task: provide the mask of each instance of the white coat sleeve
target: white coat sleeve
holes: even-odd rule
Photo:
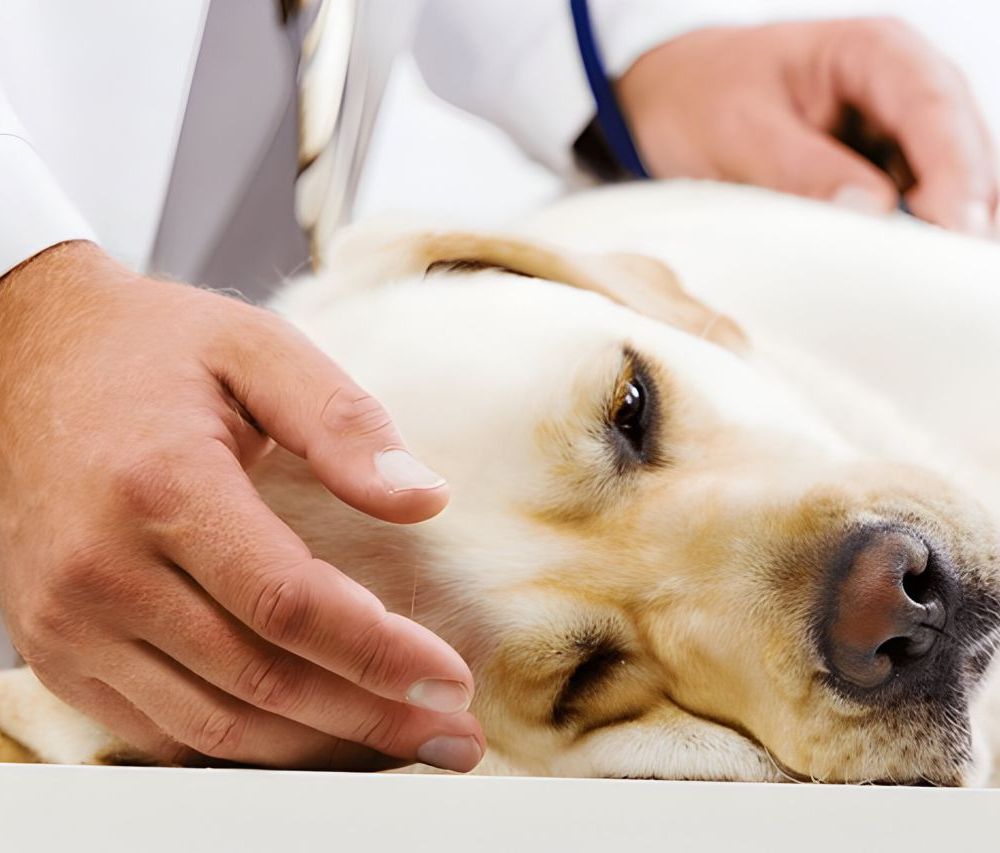
[[[596,112],[580,58],[568,0],[504,0],[490,3],[466,0],[428,0],[415,37],[414,53],[422,73],[431,88],[444,99],[501,127],[530,155],[564,176],[573,172],[572,145]],[[714,24],[738,24],[748,18],[732,0],[589,0],[592,21],[607,72],[613,78],[621,75],[636,59],[651,48],[692,28]]]
[[[29,138],[0,87],[0,276],[47,248],[64,241],[75,239],[95,239],[93,231],[62,190],[32,146]]]

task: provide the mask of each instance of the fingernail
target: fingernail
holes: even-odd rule
[[[483,758],[483,751],[476,739],[471,736],[437,736],[424,743],[417,751],[417,757],[420,762],[443,769],[459,772],[467,772],[475,768]]]
[[[421,463],[405,450],[399,449],[390,449],[379,454],[375,461],[376,470],[389,486],[391,493],[412,490],[425,490],[437,488],[445,484],[444,478]]]
[[[982,237],[991,236],[993,232],[993,224],[992,217],[989,207],[983,202],[970,202],[963,207],[957,225],[958,229],[970,235]]]
[[[471,702],[471,695],[465,685],[456,681],[432,679],[426,679],[417,682],[410,687],[406,695],[406,700],[411,704],[436,712],[449,714],[461,712],[467,710]]]
[[[867,189],[857,185],[843,185],[835,192],[831,199],[834,203],[862,213],[871,214],[880,214],[885,212],[885,206],[881,198]]]

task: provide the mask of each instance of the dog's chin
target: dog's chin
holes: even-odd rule
[[[814,783],[822,780],[782,763],[763,745],[737,731],[713,722],[693,718],[683,732],[662,731],[658,733],[643,725],[624,725],[590,736],[586,743],[569,751],[550,764],[547,773],[557,776],[595,777],[632,780]],[[915,771],[911,777],[901,774],[897,778],[836,779],[841,784],[950,787],[981,787],[989,784],[993,773],[990,743],[975,725],[972,732],[972,757],[946,778],[929,778]],[[516,766],[508,766],[499,772],[520,774]]]

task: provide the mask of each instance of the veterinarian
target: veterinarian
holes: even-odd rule
[[[468,710],[474,685],[467,665],[438,637],[382,605],[332,566],[320,563],[258,497],[244,471],[276,443],[305,458],[331,492],[360,511],[392,522],[414,523],[437,515],[448,501],[446,482],[412,456],[381,405],[278,317],[242,301],[178,282],[236,286],[260,297],[268,284],[299,269],[345,219],[392,53],[409,40],[434,91],[500,125],[532,155],[575,182],[596,174],[711,177],[758,184],[883,213],[900,204],[933,223],[977,235],[991,231],[997,199],[991,140],[961,74],[926,41],[904,25],[882,20],[828,20],[758,26],[733,19],[733,3],[575,2],[432,0],[425,8],[383,0],[297,4],[263,0],[4,0],[0,12],[0,497],[0,605],[15,647],[55,693],[162,760],[188,760],[193,753],[254,764],[370,768],[418,760],[465,772],[482,758],[483,735]],[[908,166],[882,171],[835,138],[847,114],[857,135],[891,140]]]

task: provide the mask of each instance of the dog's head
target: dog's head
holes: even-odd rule
[[[279,306],[386,404],[414,450],[450,480],[453,501],[441,517],[412,529],[377,524],[339,506],[286,455],[273,455],[254,473],[267,498],[318,553],[365,581],[391,606],[435,629],[468,659],[478,679],[476,706],[492,749],[487,767],[543,774],[746,780],[782,778],[952,784],[968,781],[975,767],[969,701],[996,645],[1000,590],[997,533],[978,504],[943,477],[859,444],[808,405],[755,356],[737,325],[686,294],[665,266],[634,256],[580,257],[517,239],[434,233],[373,243],[364,235],[333,254],[331,277],[345,281],[335,297],[319,279],[292,288]]]

